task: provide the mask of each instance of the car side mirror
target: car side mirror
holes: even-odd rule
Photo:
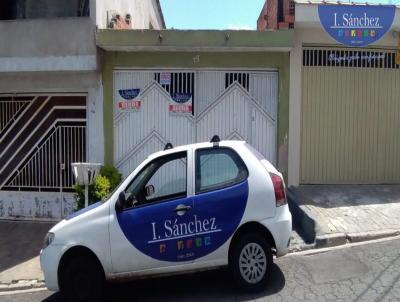
[[[120,192],[120,193],[116,202],[115,207],[116,211],[119,212],[123,211],[123,210],[125,207],[126,203],[126,199],[125,194],[124,192]]]
[[[145,191],[146,197],[150,197],[151,196],[155,193],[155,189],[153,185],[149,185],[145,187]]]

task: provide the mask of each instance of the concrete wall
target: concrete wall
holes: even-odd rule
[[[66,71],[81,70],[86,71],[97,70],[96,48],[95,39],[95,26],[91,19],[87,17],[75,18],[40,19],[0,21],[0,41],[2,41],[0,48],[0,72],[48,71]]]
[[[73,17],[78,16],[78,12],[79,2],[78,0],[25,0],[23,1],[19,0],[20,2],[24,2],[24,18],[38,18],[61,17]]]
[[[130,14],[132,18],[132,29],[150,29],[150,22],[154,29],[163,29],[162,21],[161,17],[158,11],[157,2],[156,0],[115,0],[111,1],[107,0],[96,0],[96,23],[99,29],[103,29],[108,27],[107,12],[113,11],[118,12],[121,16],[125,17],[126,14]]]
[[[75,201],[72,193],[48,192],[22,192],[0,191],[0,219],[26,219],[49,220],[58,220],[72,213],[75,207]]]

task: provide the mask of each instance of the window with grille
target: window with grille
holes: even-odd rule
[[[249,91],[249,73],[240,73],[234,72],[232,73],[225,73],[225,88],[229,87],[232,84],[236,81],[241,85],[248,91]]]
[[[335,49],[305,49],[303,52],[303,66],[316,66],[339,67],[377,68],[398,69],[400,66],[396,64],[396,56],[395,52],[381,51],[375,51]]]
[[[192,105],[192,115],[193,113],[195,101],[194,88],[195,75],[194,72],[170,72],[171,77],[169,84],[162,84],[160,78],[161,80],[161,72],[157,72],[154,76],[156,81],[171,95],[176,93],[191,94],[193,106]]]

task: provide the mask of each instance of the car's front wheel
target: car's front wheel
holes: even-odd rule
[[[257,233],[249,233],[240,237],[233,247],[230,259],[230,267],[235,281],[238,287],[242,290],[252,292],[261,290],[265,287],[272,268],[273,260],[271,248],[265,238]]]
[[[60,283],[61,294],[66,301],[102,301],[104,282],[104,275],[99,265],[92,257],[84,256],[78,256],[78,257],[70,259],[62,271]]]

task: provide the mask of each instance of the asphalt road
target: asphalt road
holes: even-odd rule
[[[254,301],[396,301],[400,301],[400,239],[393,240],[343,248],[310,255],[290,255],[277,260],[271,280],[266,290],[254,295],[240,294],[232,287],[229,274],[223,270],[200,273],[183,276],[143,280],[125,284],[113,285],[110,290],[109,301]],[[0,301],[59,301],[59,295],[46,291],[40,292],[0,296]]]

